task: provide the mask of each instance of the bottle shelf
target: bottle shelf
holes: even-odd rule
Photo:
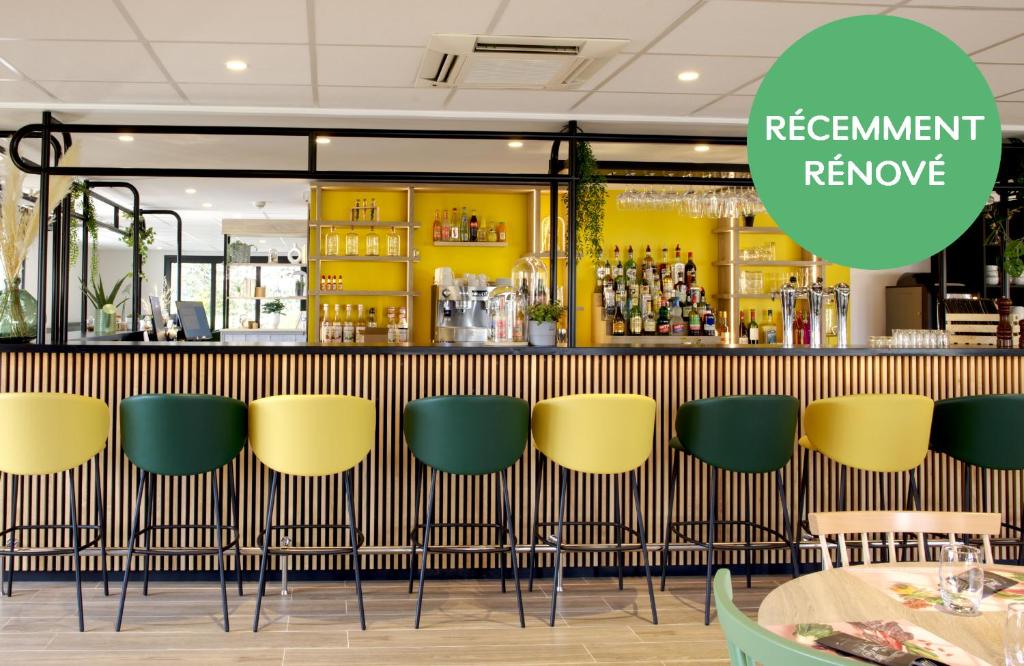
[[[829,265],[827,261],[819,260],[739,260],[737,261],[716,261],[711,264],[717,267],[728,267],[732,266],[747,267],[819,267]]]
[[[419,229],[420,225],[406,221],[382,221],[378,222],[360,221],[310,221],[309,227],[318,227],[322,228],[329,227],[353,227],[358,228],[383,227],[406,228]]]
[[[415,297],[419,294],[413,291],[395,290],[333,290],[329,291],[315,291],[313,295],[320,296],[332,296],[345,297],[349,296],[356,297],[356,296],[363,297],[379,296],[386,297]]]
[[[324,255],[311,258],[315,261],[354,262],[385,263],[400,263],[419,262],[419,257],[414,258],[407,256],[388,256],[384,255],[378,256],[352,255]]]
[[[309,265],[306,263],[272,263],[266,262],[262,263],[258,262],[229,262],[227,267],[249,267],[272,268],[304,268]]]
[[[269,295],[267,296],[229,296],[229,300],[255,300],[259,301],[264,300],[307,300],[308,296],[293,296],[281,295],[279,296]]]
[[[503,241],[492,242],[484,241],[471,242],[451,241],[433,241],[432,245],[439,247],[488,247],[495,248],[508,246],[508,241]]]
[[[741,293],[733,294],[728,293],[713,295],[713,299],[727,299],[731,300],[748,299],[774,300],[774,295],[769,293],[755,293],[747,294]]]

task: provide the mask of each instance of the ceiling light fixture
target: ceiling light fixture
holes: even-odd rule
[[[677,77],[679,81],[684,82],[690,82],[695,81],[700,78],[700,73],[696,71],[692,70],[687,70],[679,73]]]
[[[123,134],[118,136],[119,141],[124,142],[133,142],[134,140],[134,136],[126,134]]]
[[[186,194],[192,195],[197,193],[197,189],[189,187],[184,190]]]
[[[203,208],[212,208],[213,206],[213,204],[209,202],[205,202],[201,204]]]
[[[710,146],[706,144],[698,144],[694,146],[694,151],[702,153],[710,151]]]
[[[525,144],[521,141],[516,140],[512,141],[511,141],[507,144],[509,148],[518,149],[518,148],[522,148]]]
[[[238,72],[245,71],[248,66],[244,60],[230,60],[225,62],[225,66],[229,71]]]
[[[331,138],[326,136],[318,136],[315,140],[316,143],[322,145],[331,144]]]

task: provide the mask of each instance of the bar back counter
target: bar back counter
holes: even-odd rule
[[[515,396],[533,403],[550,397],[583,393],[635,393],[653,397],[658,406],[653,455],[640,471],[640,496],[651,542],[660,543],[669,487],[670,447],[676,410],[684,402],[707,397],[749,394],[786,394],[798,398],[802,409],[817,399],[861,393],[911,393],[937,399],[973,395],[1024,392],[1024,353],[1020,350],[971,349],[903,350],[877,349],[781,349],[751,346],[696,349],[539,349],[337,348],[310,346],[234,346],[222,344],[169,344],[95,343],[63,346],[38,346],[0,352],[0,392],[66,392],[102,398],[110,408],[109,442],[100,463],[112,568],[119,568],[118,550],[126,547],[137,476],[121,451],[117,412],[121,399],[144,393],[195,393],[234,397],[245,402],[278,394],[345,394],[371,399],[377,406],[377,441],[367,460],[356,469],[355,508],[365,540],[363,569],[371,576],[405,575],[413,501],[413,460],[402,436],[402,409],[410,400],[435,395],[486,394]],[[283,480],[277,524],[344,523],[338,477]],[[783,519],[777,503],[774,475],[743,478],[719,471],[719,520],[741,520],[749,503],[753,519],[781,532]],[[436,521],[449,523],[498,522],[499,488],[486,477],[443,477]],[[245,450],[237,464],[244,568],[253,572],[259,564],[254,547],[262,528],[270,474]],[[206,484],[193,478],[162,478],[157,486],[156,523],[207,523],[212,504]],[[958,510],[963,478],[963,465],[931,452],[919,473],[924,509]],[[25,478],[17,511],[22,522],[66,524],[67,503],[59,476]],[[880,475],[849,470],[847,508],[902,508],[908,491],[906,475]],[[974,485],[976,509],[1001,512],[1008,523],[1021,524],[1022,480],[1018,472],[989,472],[988,479]],[[575,504],[567,510],[586,520],[611,521],[614,494],[609,477],[581,476],[573,481]],[[677,521],[705,518],[708,467],[688,455],[682,462]],[[510,474],[519,544],[528,544],[537,455],[532,447]],[[810,510],[833,509],[838,468],[823,456],[811,456]],[[431,567],[461,572],[498,566],[493,554],[432,554]],[[154,571],[217,571],[215,558],[155,558]],[[540,521],[556,519],[557,474],[547,473],[539,497]],[[566,553],[568,568],[613,567],[612,553]],[[338,567],[337,559],[324,556],[295,556],[290,564],[295,571],[327,572]],[[70,572],[70,560],[25,559],[17,570]],[[480,542],[480,535],[468,527],[442,530],[441,543]],[[783,470],[791,513],[796,513],[797,458]],[[756,565],[782,568],[789,554],[768,549],[756,555]],[[702,553],[682,550],[672,553],[672,566],[699,565]],[[12,501],[9,475],[0,495],[0,510],[10,516]],[[92,488],[92,465],[77,470],[79,488]],[[621,479],[627,524],[633,515],[627,479]],[[324,431],[347,427],[327,413],[319,416]],[[81,514],[93,516],[95,497],[83,493]],[[295,544],[331,538],[319,532],[294,536]],[[587,543],[590,527],[570,528],[569,537]],[[735,526],[727,541],[743,542],[742,528]],[[742,553],[729,552],[719,562],[741,562]],[[98,570],[97,557],[85,559],[86,570]],[[1019,443],[1019,433],[1007,433],[1007,446]],[[639,565],[639,554],[627,553],[627,565]],[[1017,549],[1005,548],[995,556],[1006,557]],[[806,562],[817,556],[811,550],[803,551]]]

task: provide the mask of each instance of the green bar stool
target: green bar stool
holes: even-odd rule
[[[272,473],[263,534],[259,544],[261,548],[259,584],[252,632],[258,631],[269,557],[273,555],[350,555],[352,559],[361,628],[366,628],[360,572],[359,549],[363,537],[358,528],[353,501],[354,468],[364,460],[375,444],[376,408],[372,401],[352,396],[322,395],[284,395],[256,400],[249,405],[249,438],[253,453]],[[297,477],[341,476],[342,496],[348,516],[348,525],[274,525],[273,518],[277,506],[279,481],[282,474]],[[272,533],[287,530],[309,531],[323,529],[347,531],[350,545],[270,546]],[[344,427],[329,427],[341,423]]]
[[[680,406],[676,420],[676,437],[669,443],[674,453],[670,473],[669,505],[667,513],[662,551],[661,590],[665,590],[670,541],[674,535],[686,542],[701,545],[707,553],[704,623],[709,625],[716,526],[737,525],[744,527],[745,539],[743,546],[747,587],[751,586],[751,561],[754,549],[790,548],[794,578],[798,575],[799,555],[793,532],[782,469],[793,457],[800,403],[794,397],[777,395],[759,395],[716,398],[691,401]],[[709,467],[708,520],[674,522],[681,453],[692,455]],[[753,474],[774,474],[783,517],[783,532],[751,522],[751,478]],[[744,475],[746,500],[743,520],[717,520],[719,470]],[[753,529],[781,539],[783,544],[751,545]],[[683,527],[706,526],[707,539],[703,543],[687,534]]]
[[[7,539],[9,546],[7,550],[0,550],[0,562],[7,564],[6,596],[13,596],[14,558],[41,557],[72,555],[75,578],[79,631],[84,631],[84,616],[81,583],[81,551],[98,544],[101,552],[100,563],[105,595],[109,594],[106,565],[105,524],[103,512],[103,492],[98,458],[106,445],[109,422],[109,410],[104,402],[95,398],[59,393],[9,393],[0,395],[0,419],[5,427],[0,442],[0,472],[6,476],[10,492],[9,521],[0,533],[0,544]],[[44,525],[18,523],[19,479],[23,476],[53,475],[62,473],[65,477],[70,524]],[[81,525],[79,518],[79,497],[76,489],[75,471],[92,459],[96,505],[96,525]],[[17,548],[16,534],[49,531],[68,531],[72,546],[35,547]],[[82,543],[81,530],[93,531],[94,535],[88,542]],[[4,589],[0,578],[0,593]]]
[[[238,400],[218,396],[155,394],[130,397],[121,401],[120,410],[122,448],[126,456],[140,470],[125,565],[125,572],[115,626],[120,632],[133,556],[141,555],[145,557],[143,593],[148,595],[149,559],[154,556],[217,556],[225,633],[229,630],[224,555],[227,549],[234,548],[238,594],[242,596],[241,562],[238,538],[238,512],[237,491],[232,467],[228,464],[235,460],[245,445],[247,433],[246,405]],[[210,478],[213,503],[214,525],[155,525],[153,520],[156,475],[178,477],[204,475],[211,478],[216,471],[216,479]],[[179,531],[185,529],[212,530],[216,547],[163,548],[150,547],[150,533],[159,530]],[[220,470],[227,465],[231,525],[223,525],[220,494]],[[147,495],[145,526],[140,528],[143,495]],[[140,534],[144,540],[142,548],[136,547]],[[229,531],[230,540],[225,544],[224,531]]]
[[[428,552],[500,554],[502,587],[505,592],[504,560],[510,554],[516,593],[520,626],[525,627],[525,621],[516,554],[515,521],[505,471],[520,459],[525,449],[530,430],[530,411],[528,403],[520,399],[502,396],[450,396],[419,399],[408,403],[404,411],[404,432],[407,443],[416,460],[416,474],[414,507],[417,517],[410,534],[410,593],[418,548],[420,561],[415,627],[420,625]],[[435,488],[439,472],[454,475],[497,475],[501,496],[500,521],[481,525],[458,523],[438,523],[434,521]],[[481,527],[496,533],[499,544],[479,546],[457,545],[431,545],[435,529]],[[424,522],[419,524],[421,489],[428,466],[430,468]]]
[[[554,627],[558,593],[561,581],[561,551],[617,553],[621,579],[622,554],[627,551],[639,551],[646,576],[653,624],[659,623],[650,571],[646,532],[641,506],[636,470],[646,463],[651,454],[656,410],[656,402],[647,396],[622,394],[582,394],[545,400],[536,404],[533,412],[532,431],[537,452],[557,463],[561,470],[557,523],[540,522],[538,516],[539,494],[543,481],[544,461],[539,459],[530,554],[530,580],[532,585],[536,563],[536,549],[541,525],[557,527],[553,539],[547,540],[555,547],[552,596],[549,624]],[[628,475],[633,494],[636,524],[635,529],[624,524],[618,500],[614,522],[604,522],[575,520],[567,522],[565,518],[570,471],[595,475]],[[578,527],[610,528],[615,534],[615,543],[584,544],[563,542],[563,531],[565,526]],[[636,543],[623,543],[625,533],[636,539]]]
[[[931,432],[931,450],[943,453],[964,464],[962,494],[962,511],[974,511],[972,483],[975,469],[981,496],[981,511],[989,511],[987,487],[989,472],[993,470],[1024,470],[1024,443],[1019,435],[1013,436],[1020,431],[1020,419],[1024,412],[1024,394],[1001,394],[948,399],[936,401]],[[1005,521],[1003,527],[1020,535],[1017,564],[1024,564],[1024,528]]]

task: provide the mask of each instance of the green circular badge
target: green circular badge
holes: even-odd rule
[[[889,16],[859,16],[826,24],[798,40],[779,58],[763,80],[753,104],[748,127],[749,164],[758,193],[777,224],[800,245],[827,260],[852,267],[878,269],[906,265],[936,254],[960,236],[974,222],[992,189],[1000,161],[1001,128],[996,104],[987,82],[969,57],[947,37],[915,21]]]

